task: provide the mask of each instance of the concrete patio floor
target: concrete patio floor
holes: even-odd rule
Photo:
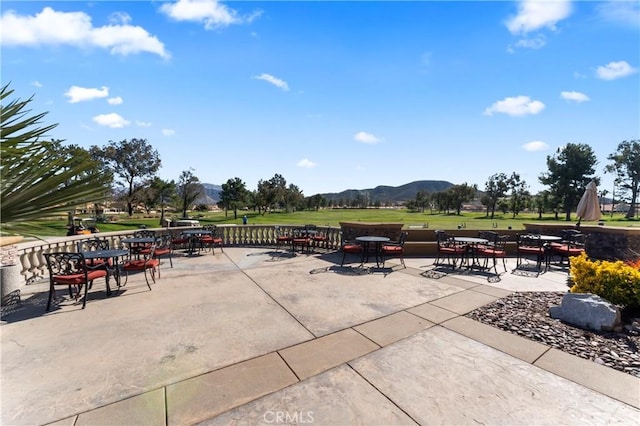
[[[324,425],[347,424],[381,425],[394,424],[639,424],[640,415],[640,379],[499,330],[464,317],[470,311],[516,291],[566,291],[566,270],[549,271],[536,277],[529,273],[512,273],[516,260],[508,259],[507,271],[497,279],[477,271],[462,273],[432,266],[433,259],[409,258],[405,270],[392,259],[385,268],[359,268],[357,263],[339,267],[341,253],[290,256],[269,248],[228,248],[192,257],[176,256],[173,269],[164,261],[161,277],[149,292],[142,275],[132,276],[118,295],[106,298],[102,282],[96,282],[85,308],[66,300],[60,309],[44,314],[47,284],[30,285],[21,306],[3,310],[1,332],[1,424],[6,425],[58,424],[63,425],[313,424]]]

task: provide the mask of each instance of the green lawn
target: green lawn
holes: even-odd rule
[[[246,214],[250,224],[293,224],[298,225],[311,224],[338,227],[340,221],[383,222],[398,222],[410,226],[424,225],[431,229],[453,230],[460,226],[472,229],[524,229],[523,222],[567,223],[574,224],[578,221],[573,214],[571,223],[564,221],[564,215],[557,221],[554,215],[546,215],[540,220],[537,214],[523,213],[514,219],[511,214],[504,215],[498,214],[492,219],[486,217],[484,213],[476,212],[464,212],[460,215],[449,215],[411,212],[405,209],[330,209],[317,211],[302,211],[293,213],[275,212],[260,215],[252,211],[239,211],[237,220],[231,211],[226,217],[223,212],[198,214],[197,212],[192,214],[192,218],[198,219],[203,224],[242,224],[242,215]],[[137,229],[143,226],[150,228],[159,227],[159,218],[136,215],[131,218],[121,214],[115,222],[97,224],[102,232]],[[41,236],[66,236],[66,218],[59,219],[35,222],[33,234]],[[613,218],[608,215],[602,219],[608,226],[640,226],[640,219],[625,219],[623,214],[615,214]]]

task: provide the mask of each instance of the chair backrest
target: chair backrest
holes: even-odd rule
[[[172,246],[172,241],[173,239],[171,234],[163,234],[156,238],[156,246],[158,247],[167,248],[171,248]]]
[[[494,231],[479,231],[478,234],[478,238],[482,238],[488,240],[489,243],[495,243],[498,238],[498,233]]]
[[[518,247],[534,247],[541,248],[544,243],[540,236],[535,234],[517,234],[517,243]]]
[[[218,226],[209,224],[210,225],[205,225],[201,228],[204,230],[213,232],[214,234],[217,229],[217,227]]]
[[[44,253],[50,277],[62,275],[68,275],[82,273],[87,273],[87,269],[85,259],[82,253],[64,252],[54,252],[52,253]]]
[[[496,233],[496,238],[494,242],[494,246],[495,250],[500,251],[505,250],[507,242],[510,240],[511,236],[509,235],[497,235]]]
[[[138,230],[134,232],[134,237],[137,238],[154,238],[157,236],[156,235],[155,231],[151,230]]]
[[[399,236],[398,243],[400,246],[404,246],[408,233],[409,232],[403,231],[402,231]]]
[[[101,250],[106,250],[110,249],[109,242],[108,240],[99,239],[99,238],[89,240],[77,242],[77,252],[81,252]]]

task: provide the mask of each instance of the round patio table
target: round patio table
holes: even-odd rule
[[[377,267],[379,267],[380,259],[379,255],[381,250],[382,243],[390,241],[390,238],[381,236],[359,236],[354,239],[362,243],[363,243],[362,265],[365,263],[365,255],[367,263],[369,260],[370,246],[373,242],[374,246],[374,249]]]
[[[108,274],[114,276],[118,288],[121,288],[120,273],[118,259],[129,255],[129,250],[119,249],[108,249],[104,250],[94,250],[81,252],[85,259],[85,260],[106,259],[113,259],[113,265],[111,266],[107,263],[104,264]],[[107,296],[110,296],[111,292],[110,286],[107,283]]]
[[[476,267],[480,268],[480,265],[474,253],[474,249],[479,245],[486,244],[490,241],[484,238],[472,237],[454,237],[454,241],[459,243],[463,243],[467,244],[467,249],[463,252],[461,260],[461,266],[465,264],[467,268],[472,268]],[[469,252],[472,256],[471,263],[469,263]]]

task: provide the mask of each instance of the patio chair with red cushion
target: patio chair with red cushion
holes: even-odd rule
[[[162,234],[156,241],[156,246],[154,252],[154,257],[158,259],[162,259],[163,258],[168,257],[170,262],[170,267],[173,268],[172,259],[173,249],[172,240],[172,236],[169,234]]]
[[[537,274],[547,270],[549,261],[547,248],[544,242],[540,237],[540,235],[532,234],[517,234],[517,264],[516,268],[519,269],[523,261],[529,258],[535,258],[537,271]]]
[[[435,230],[436,235],[437,247],[436,258],[433,264],[436,266],[441,266],[445,264],[441,261],[443,258],[447,260],[446,266],[451,266],[455,269],[458,260],[463,258],[467,250],[467,246],[456,242],[453,236],[441,230]]]
[[[406,268],[403,257],[406,238],[408,234],[406,231],[402,231],[399,236],[399,239],[396,241],[391,241],[382,244],[381,251],[383,268],[387,258],[392,257],[399,257],[400,261],[404,268]]]
[[[55,286],[68,286],[69,297],[74,297],[77,303],[82,291],[83,294],[83,301],[82,310],[86,305],[88,290],[92,285],[93,281],[100,278],[105,278],[107,293],[110,293],[109,282],[109,275],[105,269],[89,269],[82,253],[53,252],[55,253],[44,253],[49,273],[50,282],[48,300],[46,308],[46,313],[50,310],[52,301],[55,299]],[[75,290],[75,297],[74,295],[73,290]]]
[[[571,257],[578,256],[585,252],[586,240],[586,235],[576,230],[566,230],[562,232],[562,238],[561,242],[557,243],[554,242],[550,244],[550,255],[560,257],[559,264],[562,267],[565,263],[565,259],[567,266]]]
[[[109,250],[110,246],[109,241],[105,239],[94,238],[89,240],[81,241],[77,243],[77,252],[82,253],[82,252],[104,250]],[[105,269],[112,266],[112,262],[110,258],[104,259],[97,258],[99,259],[86,259],[87,264],[90,269],[98,269],[103,268]]]
[[[312,239],[306,228],[297,228],[293,230],[293,236],[291,241],[292,249],[292,253],[295,253],[296,247],[300,247],[301,253],[305,253],[305,249],[308,254],[310,252]]]
[[[223,252],[223,240],[219,233],[220,230],[214,225],[207,225],[203,227],[203,229],[212,233],[210,234],[205,234],[201,236],[199,242],[202,248],[210,248],[213,254],[215,254],[215,246],[219,247]]]
[[[493,263],[493,268],[498,276],[497,265],[497,259],[502,259],[504,270],[507,271],[506,262],[506,244],[509,239],[509,235],[503,235],[501,236],[496,233],[491,234],[485,234],[483,238],[488,239],[488,244],[480,246],[475,250],[475,255],[479,258],[484,258],[484,263],[482,267],[485,269],[487,268],[489,259],[492,259]]]
[[[361,244],[355,241],[342,240],[341,245],[341,250],[343,254],[341,262],[341,266],[343,266],[347,254],[359,254],[359,259],[362,263],[363,249]]]
[[[293,237],[289,235],[289,234],[282,230],[280,226],[275,226],[274,228],[275,232],[276,246],[276,251],[278,251],[281,245],[288,246],[290,246],[292,242],[293,238]]]
[[[122,266],[122,270],[125,274],[125,282],[123,286],[127,284],[129,273],[134,272],[144,272],[145,281],[150,291],[151,288],[147,272],[148,270],[154,284],[156,282],[155,277],[156,271],[158,274],[158,278],[160,278],[160,261],[155,255],[156,246],[153,244],[147,253],[143,254],[142,258],[131,258]]]

